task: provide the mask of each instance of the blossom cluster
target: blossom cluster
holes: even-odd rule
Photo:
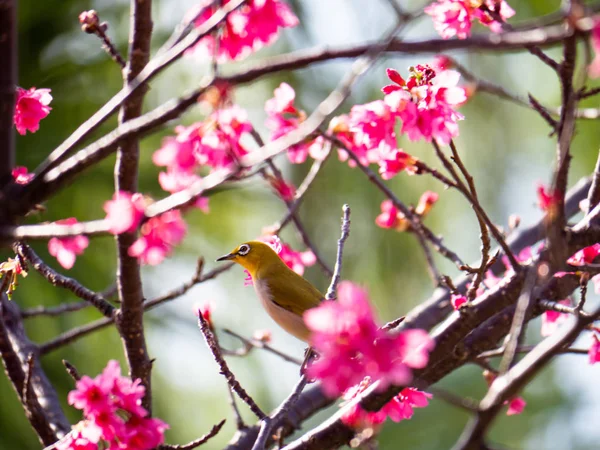
[[[409,387],[404,389],[378,411],[374,412],[365,411],[358,403],[351,404],[345,411],[341,418],[342,422],[347,425],[354,428],[360,429],[379,426],[389,417],[394,422],[411,419],[414,413],[414,408],[421,408],[427,406],[432,394]],[[342,397],[346,401],[339,406],[343,407],[350,403],[366,389],[371,383],[370,377],[366,377],[361,383],[348,389]]]
[[[99,448],[130,450],[151,450],[164,442],[164,432],[169,426],[159,419],[147,417],[148,413],[142,405],[145,389],[139,379],[134,381],[126,377],[121,377],[119,363],[111,359],[101,374],[93,378],[84,375],[76,384],[76,389],[69,393],[68,402],[76,408],[83,411],[84,419],[73,427],[73,431],[55,444],[56,450],[95,450]]]
[[[337,301],[328,301],[304,313],[304,320],[311,333],[310,343],[320,356],[306,368],[308,376],[321,381],[323,391],[330,396],[337,396],[358,384],[366,377],[378,383],[378,389],[384,389],[390,385],[405,385],[412,380],[412,368],[422,368],[427,364],[429,352],[435,344],[425,331],[416,329],[394,334],[381,329],[376,323],[366,290],[344,280],[339,286]]]
[[[503,0],[438,0],[425,8],[425,13],[431,16],[436,30],[442,38],[447,39],[451,38],[455,36],[460,39],[464,39],[470,36],[473,22],[478,21],[483,25],[488,27],[494,32],[500,32],[504,21],[514,15],[515,11]]]
[[[212,34],[204,37],[192,48],[187,53],[211,58],[216,53],[218,62],[225,62],[244,58],[255,51],[274,42],[277,38],[281,28],[288,28],[297,26],[299,21],[289,6],[281,0],[249,0],[235,11],[230,13],[216,35]],[[213,0],[202,0],[189,11],[186,15],[187,22],[193,22],[195,27],[200,27],[211,17],[218,8],[219,4],[223,6],[227,5],[231,0],[223,0],[215,6]]]

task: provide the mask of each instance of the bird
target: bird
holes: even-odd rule
[[[309,282],[288,267],[268,244],[260,241],[250,241],[241,244],[229,253],[218,258],[217,261],[225,261],[230,260],[244,267],[251,275],[256,293],[262,305],[271,318],[282,328],[287,332],[305,343],[309,343],[311,333],[303,320],[304,312],[319,305],[324,298],[323,294]]]

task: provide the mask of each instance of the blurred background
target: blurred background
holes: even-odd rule
[[[192,307],[208,299],[215,302],[214,321],[217,328],[230,328],[248,337],[257,329],[272,329],[274,347],[301,358],[304,347],[275,326],[259,305],[252,288],[243,286],[244,272],[237,266],[218,278],[193,288],[187,295],[145,315],[150,356],[155,359],[153,376],[154,414],[169,423],[168,443],[185,443],[202,435],[223,418],[229,419],[222,432],[202,448],[222,448],[236,428],[228,403],[227,386],[204,343]],[[57,145],[122,87],[121,71],[104,53],[97,38],[80,32],[78,13],[93,7],[110,26],[108,34],[125,55],[128,35],[128,1],[116,0],[42,2],[24,0],[19,3],[19,84],[23,87],[52,88],[52,110],[37,133],[17,137],[17,163],[33,170]],[[352,206],[352,228],[345,254],[343,278],[367,286],[381,322],[403,315],[433,292],[422,253],[413,236],[379,228],[374,223],[384,196],[361,174],[332,155],[300,208],[300,216],[325,259],[333,265],[343,202]],[[509,214],[518,214],[526,226],[542,216],[536,205],[535,183],[550,181],[555,144],[545,123],[535,113],[485,94],[475,95],[460,111],[465,115],[457,145],[476,181],[481,201],[497,224],[506,226]],[[521,416],[498,416],[489,440],[512,449],[598,449],[600,409],[599,366],[588,366],[586,356],[559,356],[522,394],[528,405]],[[280,219],[287,210],[262,179],[255,178],[242,189],[229,190],[210,199],[210,213],[188,212],[189,234],[163,265],[143,268],[145,298],[151,299],[191,279],[198,257],[205,257],[209,269],[216,258],[241,242],[260,236],[262,228]],[[276,44],[243,61],[225,66],[222,70],[242,70],[245,65],[266,56],[321,45],[339,47],[376,39],[393,24],[394,14],[386,0],[307,0],[290,2],[302,25],[284,32]],[[479,232],[472,210],[455,192],[448,192],[433,179],[400,175],[387,183],[404,202],[415,204],[426,189],[440,193],[440,199],[425,222],[468,262],[479,258]],[[561,102],[558,82],[548,68],[524,51],[504,54],[458,52],[451,54],[476,74],[521,95],[530,92],[546,105],[557,106]],[[298,105],[309,112],[335,87],[352,61],[333,61],[291,73],[282,73],[236,89],[235,99],[266,138],[264,103],[282,80],[296,88]],[[446,449],[455,442],[467,420],[467,414],[435,397],[428,408],[417,410],[412,420],[385,426],[380,436],[380,449]],[[112,326],[49,354],[42,361],[73,424],[82,418],[65,400],[73,385],[60,360],[70,360],[82,374],[97,375],[109,359],[119,359],[125,368],[119,337]],[[239,380],[265,411],[276,407],[290,391],[298,378],[297,367],[261,350],[254,350],[247,358],[228,360]],[[105,217],[101,205],[113,195],[112,157],[47,203],[47,210],[30,220],[34,222],[74,217],[81,221]],[[115,251],[112,237],[94,238],[69,274],[93,290],[103,290],[115,281]],[[40,447],[4,375],[0,377],[0,449],[36,449]],[[145,104],[146,111],[196,85],[208,69],[207,62],[185,57],[153,83]],[[433,55],[386,57],[357,84],[341,112],[347,112],[352,105],[381,98],[380,88],[387,83],[385,67],[394,67],[404,75],[411,64],[431,62]],[[202,110],[194,109],[141,143],[140,191],[163,198],[151,156],[178,123],[189,124],[202,118]],[[593,169],[600,141],[596,122],[579,122],[573,148],[571,185]],[[27,319],[27,332],[39,343],[101,316],[90,308],[57,317]],[[13,296],[22,308],[78,301],[69,292],[52,288],[33,271]],[[154,0],[154,50],[161,45],[195,0]],[[467,366],[442,381],[438,386],[462,396],[481,397],[487,388],[478,367]],[[559,0],[509,1],[517,13],[511,24],[554,11],[561,5]],[[425,17],[412,24],[403,35],[417,40],[436,36],[429,18]],[[311,164],[290,166],[283,155],[277,158],[287,177],[298,186]],[[400,144],[407,152],[432,163],[431,146],[401,140]],[[324,291],[329,281],[315,265],[304,275]],[[291,225],[280,236],[295,248],[304,250]],[[43,243],[35,243],[36,250],[49,264],[62,271]],[[528,341],[539,341],[539,322],[529,326]],[[305,424],[306,431],[333,411],[324,411]],[[437,257],[442,271],[456,276],[456,268]],[[401,1],[407,11],[423,6],[421,1]],[[221,334],[222,344],[231,349],[240,343]],[[243,417],[251,424],[256,420],[240,401]],[[97,135],[114,128],[114,118]],[[598,106],[597,96],[584,106]],[[577,343],[587,348],[587,335]],[[559,59],[559,49],[548,52]]]

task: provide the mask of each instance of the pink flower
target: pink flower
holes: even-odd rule
[[[147,418],[147,412],[141,405],[145,390],[139,379],[134,381],[126,377],[121,377],[119,362],[112,360],[107,365],[103,372],[93,379],[84,375],[76,384],[76,389],[70,392],[68,396],[68,402],[78,409],[83,410],[85,420],[75,425],[74,430],[56,445],[58,449],[87,450],[100,448],[139,450],[149,450],[161,444],[164,440],[164,431],[168,428],[167,424],[156,418]]]
[[[453,294],[451,297],[451,303],[453,307],[455,310],[459,310],[461,306],[467,303],[467,298],[463,295],[459,295]]]
[[[296,190],[295,186],[291,183],[287,183],[284,179],[271,176],[268,176],[267,179],[273,188],[281,198],[285,201],[293,201],[295,196]]]
[[[218,54],[217,61],[222,62],[244,58],[254,51],[272,43],[277,39],[280,28],[295,27],[299,22],[297,18],[287,4],[279,0],[251,0],[229,15],[218,34]],[[206,8],[212,2],[208,0],[201,0],[199,4],[186,14],[187,20],[193,20],[194,26],[199,27],[212,16],[216,9],[214,7]],[[214,54],[216,42],[215,35],[211,35],[203,38],[189,51],[210,57]],[[226,5],[231,0],[223,0],[221,4]],[[207,9],[198,16],[204,8]]]
[[[402,121],[402,132],[412,141],[423,139],[429,142],[434,139],[441,145],[447,145],[453,137],[458,136],[459,132],[457,121],[464,117],[453,109],[466,101],[466,94],[464,89],[456,86],[461,75],[456,71],[448,70],[437,73],[430,67],[426,65],[418,65],[412,68],[408,80],[405,82],[396,71],[389,69],[388,74],[391,80],[399,84],[384,87],[385,102],[390,108],[393,114],[399,117]]]
[[[393,149],[397,147],[396,136],[394,129],[397,115],[392,110],[388,104],[382,100],[378,100],[362,105],[356,105],[352,107],[349,117],[349,129],[354,135],[354,145],[371,150],[376,150],[378,153],[376,159],[367,154],[366,158],[368,162],[376,162],[379,158],[379,152]]]
[[[33,173],[29,173],[27,168],[22,166],[16,166],[12,171],[12,176],[15,182],[15,183],[19,184],[24,185],[28,183],[33,179],[34,175]]]
[[[200,140],[195,142],[194,153],[197,162],[201,165],[207,165],[214,169],[228,168],[237,163],[239,159],[246,155],[248,151],[241,141],[253,128],[251,123],[247,119],[247,112],[236,104],[228,108],[216,110],[203,125],[199,134]]]
[[[132,194],[125,191],[119,191],[114,194],[113,199],[104,203],[104,209],[107,214],[105,219],[110,225],[109,231],[115,235],[121,233],[134,231],[138,226],[144,217],[145,200],[142,194],[136,193]]]
[[[594,78],[598,78],[600,75],[600,19],[595,19],[593,28],[591,32],[591,45],[595,52],[595,56],[588,69],[588,73],[590,77]]]
[[[573,266],[583,266],[588,264],[592,264],[596,258],[600,255],[600,243],[599,243],[583,248],[567,259],[567,263]]]
[[[288,83],[281,83],[279,87],[274,90],[274,97],[266,101],[265,106],[265,110],[267,114],[266,125],[272,132],[271,142],[289,133],[297,128],[306,118],[306,112],[299,110],[294,106],[295,98],[295,91]],[[292,164],[303,163],[309,155],[315,159],[322,159],[324,156],[322,141],[307,139],[288,148],[288,158]]]
[[[167,167],[172,170],[178,172],[188,173],[194,170],[197,164],[196,159],[193,152],[195,144],[197,144],[199,138],[198,134],[199,130],[199,126],[192,126],[187,128],[179,126],[175,129],[178,134],[176,137],[167,137],[163,139],[161,148],[154,152],[152,159],[155,165],[161,167]]]
[[[402,217],[400,211],[396,208],[391,200],[387,199],[382,202],[380,206],[382,212],[376,217],[375,223],[380,227],[386,229],[397,229],[399,224],[402,223],[404,226],[404,222],[400,222],[399,216]]]
[[[541,336],[545,337],[549,336],[555,332],[561,324],[565,322],[568,318],[568,314],[557,312],[559,311],[547,310],[542,314]],[[565,299],[558,302],[560,304],[568,306],[570,305],[569,299]]]
[[[337,301],[324,302],[319,307],[311,309],[304,314],[304,320],[311,332],[311,344],[318,352],[319,358],[308,367],[308,376],[321,380],[324,391],[328,396],[336,396],[358,383],[367,376],[379,382],[379,388],[384,389],[391,384],[406,384],[412,379],[411,368],[422,368],[427,362],[429,352],[432,348],[433,342],[424,330],[411,330],[395,335],[380,329],[375,322],[366,291],[349,282],[343,282],[339,285]]]
[[[52,100],[50,89],[37,89],[33,87],[28,90],[17,87],[15,108],[13,120],[19,134],[25,135],[27,131],[34,133],[39,129],[39,122],[48,115],[52,108],[48,106]]]
[[[359,142],[362,138],[355,131],[351,131],[350,116],[344,114],[332,118],[329,124],[328,132],[342,142],[344,146],[353,152],[357,157],[362,165],[367,165],[378,162],[380,157],[378,149],[369,149],[364,145]],[[354,167],[358,164],[353,159],[349,159],[349,156],[346,150],[338,148],[338,159],[341,161],[348,161],[349,167]]]
[[[140,238],[134,242],[127,252],[131,257],[137,257],[145,264],[156,265],[162,262],[167,255],[171,252],[172,248],[180,242],[185,235],[187,228],[185,223],[181,217],[180,211],[174,210],[152,218],[142,225]]]
[[[48,243],[48,250],[51,255],[57,258],[60,265],[66,269],[71,269],[75,262],[77,255],[81,255],[88,246],[90,242],[86,236],[73,236],[75,237],[51,238]],[[75,217],[61,220],[55,222],[56,224],[65,225],[73,225],[79,222]]]
[[[518,415],[522,413],[527,403],[526,402],[522,397],[516,397],[507,402],[504,404],[508,403],[508,408],[506,414],[508,416],[514,415]]]
[[[415,174],[418,169],[415,164],[418,160],[410,155],[399,149],[385,152],[379,162],[379,172],[384,180],[388,180],[392,178],[400,172],[405,171],[409,174]]]
[[[213,328],[212,314],[216,306],[215,302],[212,300],[204,300],[198,305],[194,307],[196,315],[197,316],[201,315],[208,324],[210,328]]]
[[[275,251],[288,267],[300,275],[304,274],[305,267],[310,267],[316,263],[316,257],[311,250],[300,252],[294,250],[288,245],[284,243],[276,236],[270,235],[272,236],[264,236],[259,239],[272,246]]]
[[[430,191],[425,191],[421,196],[415,210],[415,213],[422,217],[426,216],[430,211],[434,204],[438,201],[439,197],[437,193]]]
[[[73,430],[54,445],[55,450],[98,450],[97,440],[96,442],[89,440],[86,436],[85,438],[80,430]]]
[[[595,333],[594,335],[593,333],[592,339],[592,343],[590,347],[588,352],[588,356],[589,364],[594,364],[598,362],[600,362],[600,341]]]
[[[549,212],[553,211],[557,206],[559,198],[558,194],[554,192],[549,190],[544,184],[538,183],[537,189],[538,205],[542,211]]]
[[[455,36],[460,39],[464,39],[470,36],[472,23],[476,19],[496,33],[501,31],[501,24],[493,19],[488,10],[492,11],[496,10],[496,0],[487,0],[484,2],[473,2],[469,0],[439,0],[425,8],[425,13],[431,16],[436,30],[442,38],[447,39]],[[499,14],[503,22],[515,14],[514,10],[504,1],[500,2]]]
[[[389,417],[392,421],[397,422],[404,420],[411,419],[414,413],[414,408],[421,408],[427,406],[432,394],[418,390],[414,388],[405,388],[377,412],[366,412],[359,404],[355,404],[342,415],[341,419],[344,424],[358,429],[380,425]],[[364,391],[370,384],[370,378],[366,377],[361,383],[348,389],[344,394],[343,399],[348,403]]]

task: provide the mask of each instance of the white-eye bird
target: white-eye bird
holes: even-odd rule
[[[252,278],[255,290],[264,308],[274,321],[286,331],[302,341],[309,343],[310,331],[306,326],[303,320],[303,314],[306,310],[318,306],[324,297],[313,285],[289,268],[269,245],[259,241],[251,241],[242,244],[235,248],[232,252],[217,259],[217,261],[231,260],[239,264],[249,271]]]

